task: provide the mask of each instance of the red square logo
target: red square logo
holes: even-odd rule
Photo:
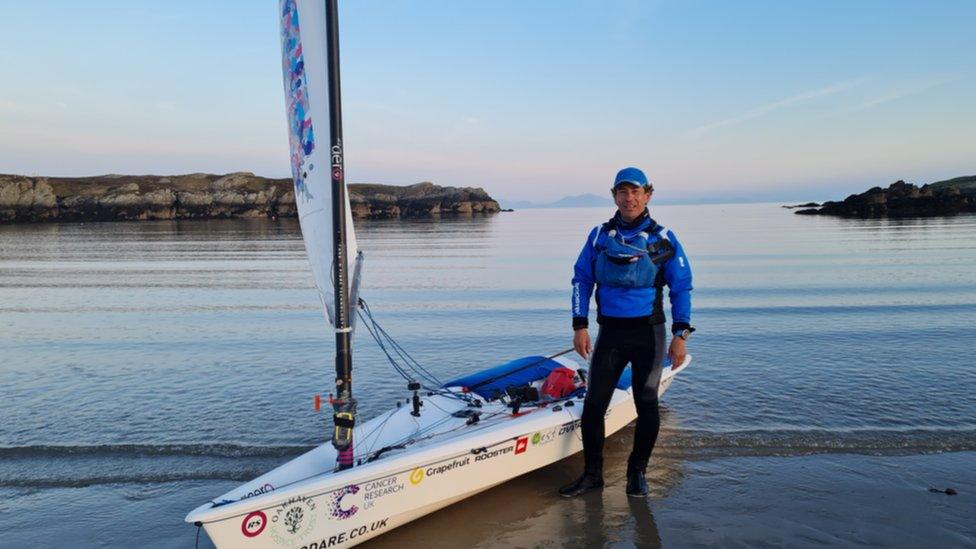
[[[519,454],[525,452],[527,448],[528,444],[528,437],[522,437],[517,440],[515,447],[515,454]]]

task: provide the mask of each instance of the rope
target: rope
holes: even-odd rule
[[[367,453],[372,451],[372,450],[382,433],[382,430],[399,408],[392,410],[388,413],[386,418],[375,427],[368,433],[362,436],[362,440],[361,444],[364,444],[368,446]],[[367,442],[374,432],[376,436],[371,442]]]
[[[424,367],[413,357],[377,322],[365,300],[359,298],[357,312],[367,330],[396,372],[407,381],[423,380],[420,387],[428,391],[428,396],[438,395],[463,401],[472,404],[474,400],[473,393],[466,394],[444,389],[443,384],[434,374]],[[367,450],[353,457],[358,462],[376,460],[382,453],[446,434],[470,426],[466,423],[443,432],[431,433],[454,418],[450,413],[440,420],[436,421],[374,451],[383,429],[396,409],[361,439]],[[480,382],[469,388],[476,388],[573,351],[573,349],[567,349],[532,362],[516,369]],[[484,415],[484,421],[508,411],[501,411]],[[427,398],[425,402],[446,413],[449,412]],[[531,403],[526,403],[527,407],[532,407]],[[369,439],[376,432],[375,438]]]
[[[430,395],[437,394],[470,403],[473,399],[468,395],[442,389],[443,384],[436,376],[423,366],[413,357],[377,322],[365,300],[360,297],[358,313],[367,330],[396,372],[408,382],[422,380],[421,388],[427,391]]]
[[[383,352],[387,359],[397,372],[408,381],[413,381],[419,377],[435,388],[439,389],[442,384],[439,379],[425,368],[394,340],[377,322],[365,300],[360,299],[359,315],[363,320],[367,330]],[[401,365],[393,355],[394,352],[406,365]],[[413,377],[408,373],[407,368],[412,369]],[[393,354],[388,348],[392,349]]]
[[[416,360],[391,336],[376,322],[369,309],[365,301],[362,301],[363,309],[369,317],[377,331],[383,335],[401,358],[414,368],[417,372],[422,374],[428,379],[434,382],[435,385],[439,387],[443,384],[437,377],[425,368]]]

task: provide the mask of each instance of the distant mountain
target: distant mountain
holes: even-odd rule
[[[542,203],[538,203],[526,201],[513,201],[501,200],[501,204],[503,208],[517,209],[562,208],[603,207],[612,207],[614,204],[612,199],[608,196],[603,196],[592,194],[582,194],[578,195],[568,196],[552,202]]]

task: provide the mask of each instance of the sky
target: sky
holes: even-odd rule
[[[514,0],[340,0],[343,114],[347,181],[398,184],[432,181],[442,185],[483,187],[497,199],[544,201],[582,193],[607,194],[615,170],[628,165],[642,167],[656,186],[655,201],[667,203],[836,199],[900,179],[920,184],[976,172],[976,1],[769,1],[765,2]],[[0,173],[53,176],[250,172],[269,177],[290,176],[276,0],[39,1],[0,3]]]

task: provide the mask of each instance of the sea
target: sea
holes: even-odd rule
[[[692,362],[663,397],[663,431],[651,465],[652,497],[637,506],[622,495],[622,469],[612,469],[602,499],[565,503],[554,490],[578,472],[577,456],[383,535],[378,546],[658,546],[762,544],[976,545],[976,311],[976,215],[902,219],[850,219],[799,215],[777,204],[651,206],[651,217],[674,231],[687,253],[694,273]],[[313,399],[334,389],[333,339],[313,283],[296,218],[98,223],[58,223],[0,226],[0,547],[127,546],[174,547],[210,546],[207,538],[182,519],[194,507],[328,439],[330,416],[314,410]],[[478,217],[356,221],[358,243],[366,258],[361,294],[378,323],[417,361],[443,380],[519,357],[561,352],[572,346],[570,296],[571,269],[590,229],[610,217],[608,209],[525,209]],[[374,417],[410,393],[379,348],[360,327],[354,339],[354,386],[362,419]],[[631,429],[608,441],[609,461],[624,461]],[[955,497],[928,490],[956,486]]]

